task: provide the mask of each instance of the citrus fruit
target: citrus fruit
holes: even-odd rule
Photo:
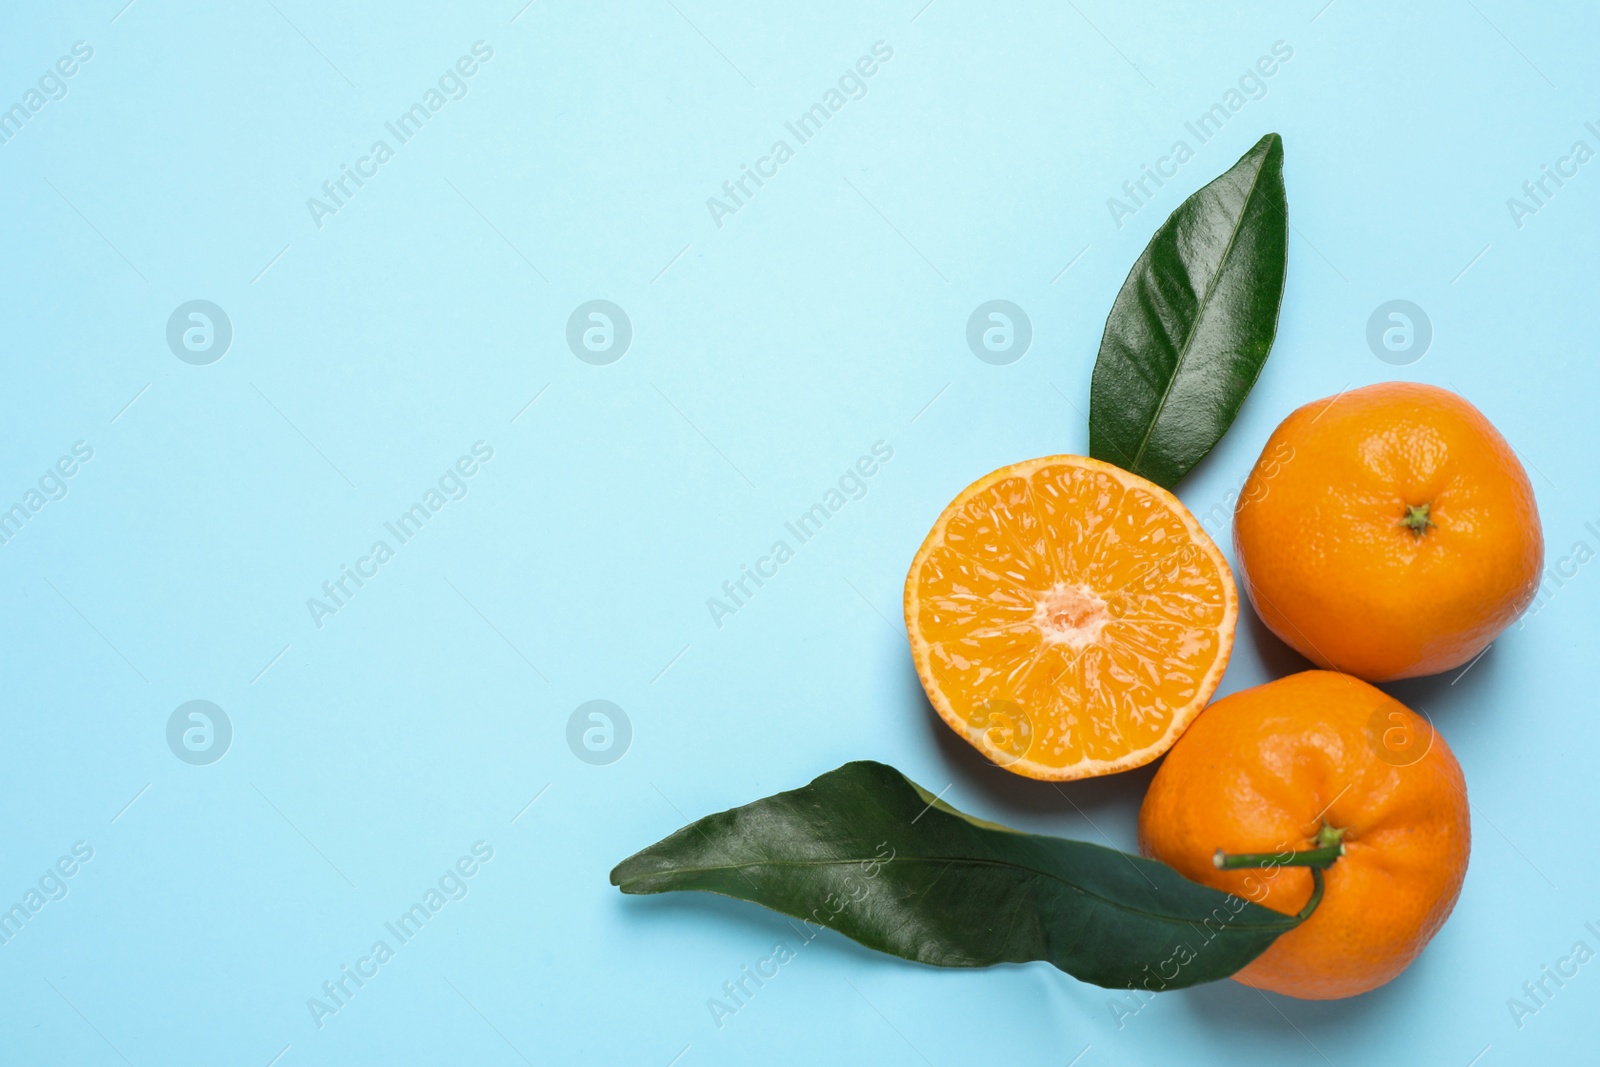
[[[912,562],[905,589],[905,619],[916,669],[932,705],[948,725],[997,764],[1034,779],[1066,780],[1137,767],[1164,753],[1212,695],[1230,658],[1238,601],[1230,569],[1220,551],[1184,506],[1170,493],[1137,475],[1087,457],[1058,454],[999,468],[966,488],[944,509]]]
[[[1207,708],[1173,748],[1154,777],[1139,815],[1140,850],[1198,881],[1285,913],[1297,913],[1313,893],[1313,877],[1305,866],[1269,865],[1263,869],[1219,870],[1217,854],[1274,854],[1343,846],[1326,870],[1324,897],[1311,916],[1233,977],[1248,985],[1305,999],[1332,999],[1364,993],[1394,978],[1414,960],[1449,915],[1462,885],[1470,847],[1469,809],[1461,769],[1430,723],[1371,685],[1337,672],[1307,671],[1230,695]]]
[[[1297,409],[1276,429],[1248,478],[1235,510],[1234,535],[1241,580],[1262,621],[1285,642],[1318,665],[1377,682],[1436,673],[1468,663],[1526,608],[1536,594],[1544,555],[1541,526],[1531,485],[1513,450],[1482,414],[1455,393],[1429,385],[1393,382],[1357,389]]]

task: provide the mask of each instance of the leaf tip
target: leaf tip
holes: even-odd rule
[[[625,878],[624,868],[628,865],[628,861],[624,860],[613,868],[609,874],[609,884],[618,887],[624,894],[629,892],[628,887],[624,884]]]
[[[1268,166],[1275,165],[1281,169],[1284,152],[1283,140],[1280,134],[1274,131],[1263,135],[1241,159],[1255,158],[1261,160],[1263,165]]]

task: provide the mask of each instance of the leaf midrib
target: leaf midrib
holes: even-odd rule
[[[721,871],[738,871],[756,867],[797,868],[846,866],[874,862],[886,865],[915,863],[926,864],[939,863],[997,867],[1014,870],[1057,882],[1097,902],[1127,913],[1173,925],[1194,925],[1189,919],[1149,912],[1129,906],[1073,883],[1051,872],[1008,861],[961,857],[929,857],[899,857],[892,860],[854,859],[802,861],[786,860],[770,860],[733,864],[722,864],[651,872],[647,877],[665,877]],[[1249,931],[1264,932],[1278,928],[1275,924],[1249,924]],[[1283,932],[1300,925],[1292,916],[1284,916]],[[643,877],[618,884],[622,889]]]
[[[1233,229],[1217,270],[1208,285],[1192,325],[1185,338],[1176,363],[1147,426],[1145,433],[1132,459],[1133,470],[1137,471],[1172,390],[1191,351],[1195,336],[1203,319],[1233,251],[1251,201],[1255,194],[1265,168],[1265,157],[1253,178],[1237,223]]]

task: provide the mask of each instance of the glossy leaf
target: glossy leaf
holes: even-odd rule
[[[1092,379],[1090,401],[1090,454],[1171,489],[1217,442],[1233,421],[1267,358],[1275,336],[1285,280],[1288,236],[1281,137],[1267,134],[1228,171],[1187,199],[1159,228],[1125,280],[1108,317]]]
[[[865,761],[848,763],[803,787],[701,819],[617,865],[610,880],[629,895],[697,889],[751,901],[815,925],[833,929],[873,949],[927,964],[961,968],[1043,960],[1087,982],[1114,988],[1176,989],[1230,975],[1303,920],[1194,883],[1161,863],[1083,842],[1023,833],[963,815],[885,764]]]

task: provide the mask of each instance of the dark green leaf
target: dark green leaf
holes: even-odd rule
[[[1268,356],[1274,339],[1285,279],[1288,235],[1281,138],[1275,133],[1265,136],[1228,171],[1187,199],[1159,228],[1125,280],[1108,318],[1091,381],[1089,453],[1171,489],[1217,442],[1233,421]]]
[[[961,814],[886,765],[862,760],[823,775],[807,786],[701,819],[621,863],[611,873],[611,882],[630,895],[696,889],[748,900],[846,935],[876,950],[937,966],[972,967],[1043,960],[1087,982],[1115,988],[1178,988],[1229,976],[1302,921],[1187,880],[1165,864],[1086,843],[1018,832]]]

